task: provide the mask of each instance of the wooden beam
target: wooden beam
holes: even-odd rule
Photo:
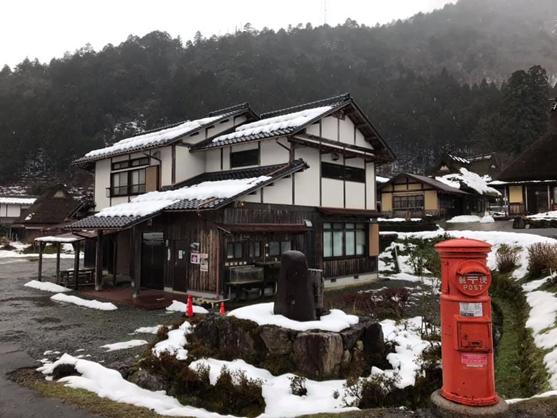
[[[118,234],[114,234],[116,235],[112,237],[113,243],[113,284],[112,282],[113,288],[116,287],[117,271],[118,250]]]
[[[132,236],[132,248],[133,261],[132,268],[134,284],[134,290],[133,297],[135,298],[139,297],[141,282],[141,248],[142,244],[141,240],[142,234],[136,232],[134,227],[131,234]]]
[[[43,242],[39,242],[39,251],[38,270],[38,281],[42,281],[42,276],[43,258],[43,254],[44,244]]]
[[[95,274],[95,291],[102,291],[102,274],[103,270],[102,265],[103,267],[102,254],[102,245],[103,231],[99,229],[97,233],[96,251]]]
[[[79,269],[80,242],[74,242],[72,245],[74,249],[75,258],[74,259],[74,278],[75,282],[74,287],[76,291],[78,289]]]
[[[60,259],[61,243],[57,242],[59,243],[56,243],[56,248],[57,252],[56,259],[56,284],[60,284]]]

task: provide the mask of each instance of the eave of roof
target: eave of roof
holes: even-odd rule
[[[425,183],[429,185],[439,191],[444,193],[448,193],[464,195],[470,195],[470,193],[465,192],[459,189],[454,188],[443,183],[439,181],[429,177],[407,173],[402,173],[393,177],[387,182],[380,185],[378,189],[380,190],[384,189],[388,185],[393,184],[395,180],[401,177],[410,177],[420,182]]]

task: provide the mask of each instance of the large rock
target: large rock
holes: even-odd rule
[[[381,365],[385,358],[385,352],[386,348],[382,328],[380,324],[376,322],[370,322],[366,324],[362,337],[362,343],[363,341],[365,355],[371,366],[377,366]]]
[[[293,349],[293,360],[299,372],[311,379],[320,380],[338,374],[344,350],[341,336],[337,333],[313,332],[304,332],[299,334],[294,342]]]
[[[190,343],[197,343],[205,345],[211,347],[217,348],[219,344],[219,330],[217,324],[219,317],[213,314],[209,314],[201,321],[196,325],[193,332],[190,337],[187,338]]]
[[[360,322],[340,332],[343,342],[344,348],[347,350],[351,350],[354,346],[356,342],[360,339],[365,330],[365,326],[369,323],[360,321]]]
[[[168,390],[168,383],[160,376],[156,374],[152,374],[145,370],[141,369],[136,372],[128,377],[129,381],[144,389],[152,391]]]
[[[268,351],[271,355],[286,355],[292,353],[292,342],[290,338],[290,333],[285,329],[280,327],[269,325],[265,325],[260,328],[260,335],[262,339],[265,344]]]

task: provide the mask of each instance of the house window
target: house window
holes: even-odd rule
[[[242,243],[236,242],[232,242],[227,244],[227,259],[239,259],[243,258],[243,247]]]
[[[366,249],[366,224],[358,223],[324,223],[323,230],[323,254],[325,258],[342,257],[353,257],[365,255]]]
[[[147,165],[149,165],[149,158],[147,157],[143,157],[141,158],[112,163],[112,170],[116,170],[125,169],[132,167],[137,167]]]
[[[274,257],[281,256],[284,252],[289,251],[290,251],[292,246],[290,241],[271,241],[269,245],[269,256]]]
[[[365,171],[364,169],[336,164],[322,162],[322,177],[327,178],[340,180],[344,180],[354,182],[365,183]]]
[[[396,210],[424,210],[424,195],[412,195],[410,196],[393,196],[393,208]]]
[[[249,257],[253,259],[260,258],[261,254],[261,243],[259,242],[250,242],[249,247]]]
[[[259,149],[254,149],[250,150],[237,152],[233,152],[230,154],[231,168],[235,168],[248,166],[259,165]]]
[[[139,170],[134,170],[117,173],[112,173],[112,191],[111,196],[124,196],[145,193],[146,189],[146,169],[141,169]]]

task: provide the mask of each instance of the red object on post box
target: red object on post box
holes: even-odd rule
[[[481,241],[466,239],[455,239],[439,243],[435,247],[441,258],[441,330],[443,385],[440,395],[451,401],[468,406],[487,406],[496,404],[499,400],[495,390],[491,308],[491,300],[487,293],[491,282],[491,274],[486,265],[487,254],[491,251],[491,245]]]

